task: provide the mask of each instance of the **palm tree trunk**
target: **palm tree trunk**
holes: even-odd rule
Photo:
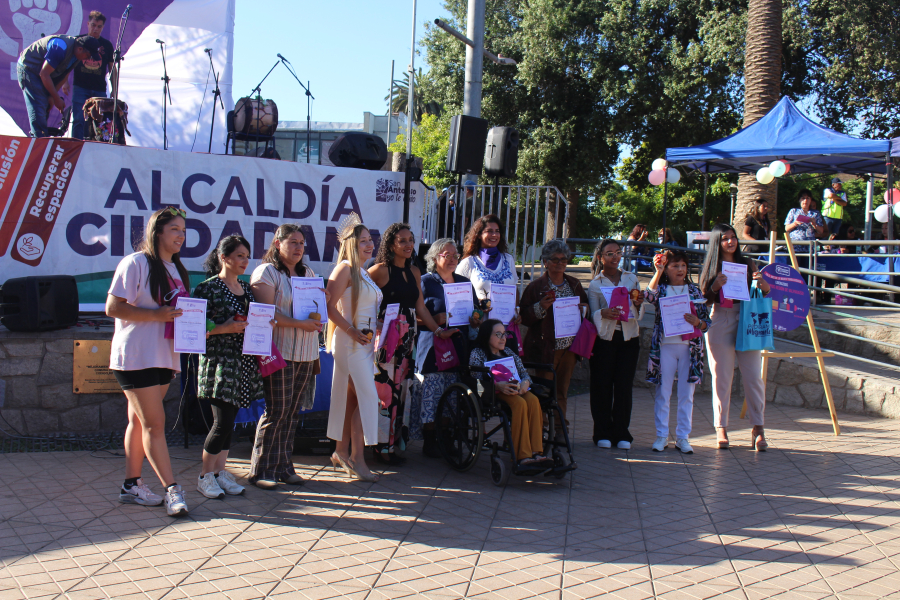
[[[745,97],[743,127],[747,127],[761,118],[776,105],[780,97],[780,86],[782,74],[782,0],[749,0],[744,65]],[[764,198],[768,201],[770,223],[777,223],[777,186],[775,182],[765,185],[759,183],[754,175],[740,175],[737,204],[733,223],[740,237],[746,215],[752,208],[757,199]]]

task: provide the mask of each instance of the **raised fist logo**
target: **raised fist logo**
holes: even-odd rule
[[[20,51],[42,37],[61,34],[78,35],[83,27],[81,0],[8,0],[9,13],[0,15],[0,50],[11,56],[17,57]],[[22,44],[18,43],[17,39],[10,37],[11,27],[2,27],[10,22],[21,34]],[[6,12],[0,8],[0,13]]]

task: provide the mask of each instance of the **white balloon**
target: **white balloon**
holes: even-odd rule
[[[896,203],[893,205],[893,209],[894,215],[900,218],[900,203]]]
[[[890,206],[884,204],[879,206],[875,209],[874,214],[876,220],[882,223],[886,223],[888,221],[889,217]]]
[[[673,168],[666,168],[666,179],[668,183],[677,183],[681,177],[680,173],[677,169]]]
[[[772,182],[775,178],[771,171],[767,167],[763,167],[758,170],[756,176],[757,180],[763,184],[768,184]]]
[[[652,170],[664,170],[667,166],[667,160],[660,158],[658,158],[653,161],[652,166]]]
[[[784,175],[786,171],[786,166],[784,162],[775,160],[771,163],[768,168],[772,173],[775,177],[780,177]]]

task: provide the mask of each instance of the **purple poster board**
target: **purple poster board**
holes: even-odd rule
[[[764,266],[761,271],[763,278],[771,285],[771,290],[768,296],[773,302],[773,318],[775,331],[785,332],[790,331],[804,324],[810,308],[810,297],[806,282],[799,273],[791,266],[776,263]]]

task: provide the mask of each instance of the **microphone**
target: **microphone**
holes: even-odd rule
[[[290,62],[279,53],[278,55],[277,53],[277,57],[281,60],[290,64]]]
[[[128,4],[123,14],[122,18],[123,18],[127,17],[129,13],[133,6],[132,4]]]
[[[206,48],[205,47],[204,52],[209,54],[210,52],[211,54],[212,49],[210,48]]]
[[[165,44],[165,42],[159,39],[155,39],[156,43],[161,44]]]

